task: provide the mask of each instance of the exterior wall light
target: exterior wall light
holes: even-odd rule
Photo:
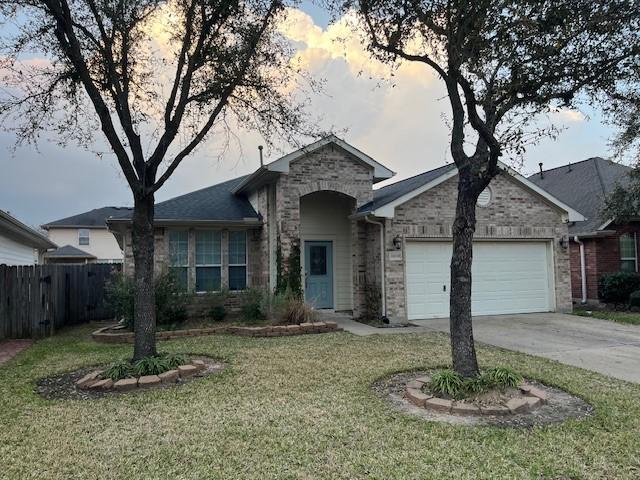
[[[393,240],[393,245],[396,250],[400,250],[402,247],[402,239],[398,234]]]

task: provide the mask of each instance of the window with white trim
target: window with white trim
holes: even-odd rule
[[[195,232],[195,252],[196,292],[209,292],[221,290],[221,231],[203,230]]]
[[[620,263],[620,271],[635,272],[637,271],[637,261],[636,238],[636,233],[625,233],[619,237]]]
[[[229,250],[228,254],[229,264],[229,290],[244,290],[247,284],[246,253],[246,231],[229,231]]]
[[[81,245],[89,245],[90,243],[90,230],[88,229],[79,229],[78,232],[78,244]]]
[[[174,274],[177,282],[186,292],[188,288],[188,233],[186,230],[169,230],[169,263],[171,272]]]

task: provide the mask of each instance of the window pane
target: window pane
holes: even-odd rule
[[[219,231],[198,231],[196,234],[196,265],[220,265],[221,261],[221,236]]]
[[[89,245],[90,235],[90,230],[88,229],[80,229],[78,230],[79,240],[79,245]]]
[[[196,267],[196,291],[199,292],[220,291],[221,287],[221,267]]]
[[[171,271],[175,278],[177,286],[183,291],[187,291],[188,287],[188,278],[187,267],[171,267]]]
[[[246,266],[230,266],[229,269],[229,290],[244,290],[246,287]]]
[[[238,264],[242,265],[246,263],[246,232],[242,231],[230,231],[229,234],[229,264]]]
[[[309,250],[310,250],[310,275],[327,275],[327,248],[324,246],[311,246]]]
[[[635,260],[622,260],[621,263],[620,270],[626,272],[635,272],[636,268],[636,264]]]
[[[188,231],[179,231],[175,230],[169,232],[169,244],[170,266],[188,266]]]
[[[620,259],[635,259],[636,255],[636,251],[635,240],[634,235],[630,234],[625,234],[619,237],[620,251]]]

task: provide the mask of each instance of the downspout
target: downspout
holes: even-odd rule
[[[580,260],[581,282],[581,286],[582,296],[581,303],[586,305],[587,301],[587,293],[586,270],[585,251],[584,244],[577,235],[574,237],[574,241],[579,244],[580,252]]]
[[[381,266],[381,287],[382,313],[383,319],[387,317],[386,301],[385,274],[385,261],[384,234],[384,225],[382,222],[371,220],[368,215],[364,217],[366,222],[372,224],[380,226],[380,244]]]

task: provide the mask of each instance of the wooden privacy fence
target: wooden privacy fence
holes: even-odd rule
[[[120,265],[102,264],[87,264],[83,265],[52,265],[14,266],[0,265],[0,339],[11,338],[37,338],[51,335],[60,327],[91,321],[111,318],[113,315],[105,301],[105,285],[114,270],[120,271]]]

